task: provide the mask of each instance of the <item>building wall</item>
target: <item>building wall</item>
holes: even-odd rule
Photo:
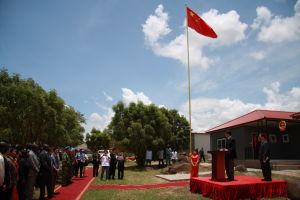
[[[296,123],[297,122],[287,122],[287,127],[286,131],[282,132],[280,132],[278,127],[279,121],[280,120],[276,121],[271,121],[267,122],[268,126],[267,127],[267,131],[269,138],[271,153],[271,159],[282,159],[289,160],[300,159],[300,122]],[[283,137],[288,136],[288,141],[284,141]],[[272,137],[276,139],[273,142],[271,138]],[[275,126],[271,126],[274,125],[275,123]]]
[[[283,132],[279,132],[278,124],[280,120],[270,121],[260,120],[253,127],[253,123],[251,126],[244,125],[240,127],[231,128],[221,131],[215,132],[210,134],[211,144],[211,150],[218,150],[217,141],[219,139],[224,138],[224,133],[227,131],[231,131],[232,135],[236,140],[237,160],[249,160],[258,159],[257,155],[260,143],[258,141],[258,149],[255,155],[255,150],[253,147],[253,135],[257,135],[262,132],[266,133],[269,138],[271,155],[271,159],[276,160],[300,160],[300,122],[287,122],[287,130]],[[284,143],[282,138],[284,134],[289,136],[289,142]],[[276,137],[276,142],[270,142],[270,134]]]
[[[194,138],[194,149],[198,148],[196,149],[200,150],[202,146],[206,155],[207,155],[207,151],[211,150],[210,149],[210,135],[208,134],[193,134]]]
[[[236,142],[236,147],[237,159],[243,160],[244,158],[245,160],[245,147],[249,145],[248,144],[249,140],[247,135],[245,134],[244,127],[235,127],[237,128],[227,129],[225,132],[224,130],[222,131],[216,132],[212,134],[210,134],[211,136],[211,149],[213,150],[217,150],[218,148],[217,144],[217,140],[220,139],[224,138],[224,133],[228,131],[231,131],[233,139],[234,137]]]

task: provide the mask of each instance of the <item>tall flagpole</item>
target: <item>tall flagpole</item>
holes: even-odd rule
[[[189,125],[190,123],[189,130],[190,144],[189,146],[190,154],[192,154],[192,130],[191,113],[191,95],[190,78],[190,69],[189,52],[189,42],[188,27],[188,23],[187,8],[187,4],[185,5],[186,9],[186,27],[187,43],[187,53],[188,69],[188,88],[189,104]]]

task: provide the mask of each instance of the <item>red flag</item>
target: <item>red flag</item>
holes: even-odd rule
[[[217,35],[211,27],[201,18],[192,10],[187,7],[187,23],[189,27],[193,29],[200,34],[204,35],[205,36],[213,38],[217,38]]]

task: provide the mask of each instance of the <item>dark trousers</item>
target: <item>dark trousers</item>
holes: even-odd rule
[[[159,160],[159,166],[157,167],[162,168],[160,167],[164,168],[164,163],[163,159],[159,159],[158,162]]]
[[[99,164],[93,164],[93,177],[97,177],[98,175],[99,168]]]
[[[123,179],[124,175],[124,167],[118,167],[118,179]]]
[[[147,159],[146,160],[145,165],[148,166],[152,167],[151,166],[151,160]]]
[[[52,188],[52,193],[54,193],[55,187],[57,181],[58,173],[57,171],[53,171],[52,176],[52,186],[51,190]]]
[[[19,199],[20,200],[24,200],[29,199],[26,197],[25,190],[25,183],[27,182],[19,181],[18,180],[17,188]]]
[[[113,163],[111,166],[110,164],[109,171],[109,179],[115,179],[115,173],[116,167]]]
[[[233,159],[225,158],[225,166],[226,174],[229,180],[234,180],[234,161]]]
[[[52,173],[49,174],[41,175],[39,178],[40,196],[39,199],[45,199],[45,188],[46,186],[47,190],[48,197],[52,197],[53,195],[52,174]]]
[[[79,161],[78,162],[76,166],[75,174],[76,178],[78,175],[78,171],[80,175],[81,178],[83,175],[82,171],[83,173],[83,163]]]
[[[200,163],[202,160],[202,158],[205,163],[205,156],[204,155],[200,155]]]
[[[7,199],[8,200],[12,199],[12,189],[10,188],[11,189],[7,189],[4,191],[0,191],[0,199],[3,200],[1,199],[6,200]]]
[[[171,165],[171,158],[167,157],[169,158],[166,158],[166,166]]]
[[[108,180],[109,176],[109,166],[102,166],[101,175],[101,181],[103,178],[104,172],[105,170],[106,176],[106,180]]]
[[[35,183],[36,185],[37,174],[33,174],[33,173],[29,176],[28,176],[25,186],[25,194],[28,199],[32,199],[33,197],[34,189]]]
[[[264,160],[260,160],[261,167],[263,175],[265,180],[271,180],[271,171],[270,162],[269,160],[265,162],[262,161]]]

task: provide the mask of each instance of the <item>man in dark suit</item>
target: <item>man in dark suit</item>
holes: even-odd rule
[[[272,181],[271,175],[270,158],[270,149],[269,144],[266,138],[266,136],[265,134],[261,134],[260,133],[259,138],[261,142],[259,153],[259,157],[262,171],[264,177],[265,178],[261,180],[263,181]]]
[[[235,140],[232,136],[231,132],[229,131],[224,134],[226,141],[225,147],[228,151],[229,152],[225,154],[225,168],[228,182],[229,181],[233,181],[234,179],[234,160],[236,157],[236,145]]]
[[[47,144],[43,144],[43,149],[39,155],[40,165],[39,180],[40,192],[40,196],[39,200],[44,200],[45,198],[45,187],[47,187],[48,200],[49,199],[54,197],[52,187],[52,173],[53,173],[51,157],[49,153],[50,148],[49,147]]]
[[[109,174],[109,179],[113,179],[114,181],[115,177],[115,173],[117,161],[115,151],[115,149],[111,149],[110,152],[110,159]]]
[[[92,157],[93,161],[92,159],[93,167],[93,177],[97,177],[98,175],[99,168],[100,162],[100,155],[97,149],[95,149],[93,154]]]

